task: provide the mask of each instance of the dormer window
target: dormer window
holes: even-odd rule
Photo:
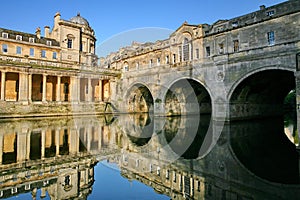
[[[232,22],[232,27],[237,27],[238,26],[238,22],[237,21],[233,21],[235,22]]]
[[[4,38],[8,38],[8,33],[2,33],[2,37]]]
[[[22,41],[22,36],[20,35],[16,35],[16,40],[21,41]]]
[[[35,39],[33,38],[29,38],[29,42],[32,43],[36,42],[35,41]]]
[[[52,46],[52,41],[48,41],[45,43],[49,46]]]
[[[275,10],[271,10],[267,12],[266,15],[269,16],[273,16],[275,14]]]

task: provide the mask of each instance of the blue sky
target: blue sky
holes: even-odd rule
[[[52,27],[53,23],[53,17],[58,10],[61,14],[61,18],[68,20],[79,12],[83,17],[87,19],[96,33],[97,41],[97,45],[101,45],[105,41],[110,39],[116,35],[136,29],[140,29],[146,27],[156,27],[165,29],[164,34],[159,34],[156,38],[151,34],[147,34],[157,39],[164,39],[171,31],[176,30],[185,20],[190,24],[213,23],[219,19],[228,19],[252,12],[258,10],[260,5],[272,6],[278,3],[284,2],[284,0],[207,0],[186,0],[182,1],[166,0],[144,0],[146,1],[130,0],[125,1],[117,0],[102,1],[100,0],[46,0],[42,1],[34,0],[27,0],[23,1],[5,1],[1,2],[1,8],[2,14],[0,20],[0,27],[31,33],[35,32],[36,27],[41,27],[42,31],[45,25]],[[150,37],[149,40],[153,39]]]

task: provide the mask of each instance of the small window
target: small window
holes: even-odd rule
[[[206,49],[206,55],[208,58],[211,54],[210,50],[210,46],[207,46]]]
[[[169,64],[169,56],[167,54],[166,59],[166,64]]]
[[[173,54],[173,64],[177,63],[176,62],[176,54]]]
[[[219,54],[223,54],[224,52],[224,45],[225,44],[221,43],[219,45]]]
[[[53,45],[52,44],[52,41],[48,41],[45,43],[49,46]]]
[[[67,48],[72,48],[72,43],[73,43],[72,39],[68,38],[67,43]]]
[[[21,53],[22,55],[22,47],[18,46],[16,48],[16,54],[20,55]]]
[[[52,57],[53,59],[57,59],[57,53],[55,52],[53,52],[53,56]]]
[[[8,33],[2,33],[2,37],[4,38],[8,38]]]
[[[34,48],[30,48],[30,56],[33,57],[34,55]]]
[[[273,10],[271,10],[267,12],[266,15],[269,16],[273,16],[275,13],[275,11]]]
[[[29,38],[29,42],[32,43],[36,42],[35,41],[35,39],[33,38]]]
[[[239,50],[239,40],[235,40],[233,41],[234,45],[234,52],[238,52]]]
[[[8,48],[7,44],[2,44],[2,51],[3,53],[7,53],[8,52]]]
[[[237,27],[238,26],[238,22],[237,21],[233,21],[235,22],[232,22],[232,27]]]
[[[274,45],[275,43],[275,33],[272,31],[267,33],[268,40],[268,44],[270,45]]]
[[[198,60],[200,56],[199,53],[199,49],[197,47],[196,52],[196,57]]]
[[[160,66],[160,58],[157,58],[157,66]]]
[[[151,58],[149,62],[149,67],[152,67],[153,65],[153,60]]]
[[[41,51],[41,56],[42,58],[46,58],[46,51],[44,50]]]
[[[16,40],[22,41],[22,36],[20,35],[16,35]]]

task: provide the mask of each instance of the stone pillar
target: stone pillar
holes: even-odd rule
[[[31,132],[28,132],[27,134],[26,147],[27,147],[26,150],[26,159],[29,160],[30,160],[30,143],[31,139],[30,141],[31,136]]]
[[[69,149],[70,154],[74,154],[73,155],[78,153],[79,151],[78,145],[79,143],[78,139],[79,139],[76,129],[70,129],[70,136],[69,134],[70,140],[70,145]]]
[[[46,89],[47,75],[43,74],[43,81],[42,96],[42,102],[46,102],[47,101],[46,97],[46,93],[47,93]]]
[[[70,99],[72,103],[78,103],[80,99],[79,96],[80,98],[80,77],[78,77],[72,76],[74,77],[70,77]]]
[[[45,149],[46,135],[46,130],[42,130],[41,135],[41,158],[43,159],[45,156]]]
[[[6,80],[6,72],[3,72],[2,70],[1,75],[1,101],[5,101],[5,90],[6,86],[5,88]]]
[[[41,188],[41,193],[40,198],[42,199],[46,197],[46,188]]]
[[[19,84],[19,101],[26,103],[27,102],[28,104],[28,90],[29,92],[28,85],[29,85],[28,78],[29,77],[28,74],[22,73],[20,73],[19,76],[20,77]]]
[[[1,132],[0,133],[0,164],[2,164],[3,150],[3,134],[5,133]]]
[[[88,95],[87,93],[88,97],[87,100],[88,102],[92,102],[92,83],[90,82],[92,82],[91,78],[88,78]]]
[[[59,102],[61,101],[61,76],[57,76],[57,88],[56,92],[57,90],[56,97],[56,101]]]
[[[56,155],[59,155],[59,151],[60,143],[59,138],[60,134],[60,130],[58,129],[56,130],[55,131],[55,141],[56,151]]]
[[[27,128],[23,128],[21,132],[17,134],[17,162],[22,162],[26,160],[27,144],[26,139],[27,141],[26,137],[27,139],[27,133],[28,129]]]
[[[28,74],[28,101],[31,102],[32,100],[32,74]]]
[[[103,94],[102,96],[103,90],[102,79],[99,79],[99,99],[98,99],[100,102],[103,101]]]
[[[85,148],[87,148],[87,152],[90,152],[91,148],[91,131],[92,131],[91,127],[87,127],[86,132],[87,135],[86,142],[87,147]]]
[[[98,147],[99,153],[101,151],[102,147],[102,126],[99,125],[98,134]]]

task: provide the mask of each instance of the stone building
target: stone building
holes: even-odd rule
[[[65,101],[65,105],[92,102],[97,102],[108,101],[110,97],[110,80],[116,76],[114,71],[106,69],[101,69],[98,65],[98,58],[95,53],[95,48],[96,40],[94,31],[86,20],[78,14],[69,20],[62,20],[60,13],[56,13],[54,17],[54,25],[51,31],[49,26],[45,26],[44,32],[44,36],[41,35],[41,29],[37,28],[35,34],[25,33],[17,31],[0,28],[0,58],[1,102],[5,107],[9,107],[11,101],[15,105],[29,105],[33,109],[35,104],[41,102],[45,104],[60,104]],[[0,110],[4,113],[14,114],[6,110]]]

